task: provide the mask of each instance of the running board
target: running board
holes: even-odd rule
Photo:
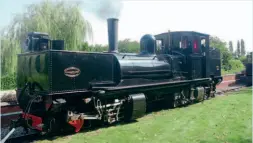
[[[129,91],[130,89],[131,91],[138,90],[143,90],[147,91],[148,90],[152,90],[166,88],[172,88],[176,87],[187,86],[192,84],[196,84],[205,83],[211,82],[211,78],[205,78],[203,79],[199,79],[189,80],[179,81],[165,82],[157,83],[147,84],[139,85],[127,86],[109,87],[92,87],[92,90],[99,91],[99,90],[101,91],[102,90],[106,92],[106,94],[110,94],[111,91],[113,93],[118,92],[123,92],[127,90]]]

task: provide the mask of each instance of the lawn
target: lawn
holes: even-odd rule
[[[57,138],[53,140],[46,140],[36,141],[39,143],[45,143],[49,142],[60,143],[71,143],[69,142],[78,143],[135,143],[143,142],[150,143],[252,143],[252,88],[245,88],[240,91],[232,93],[228,93],[224,96],[220,96],[202,103],[195,104],[188,107],[162,111],[149,114],[142,118],[138,119],[137,123],[125,124],[103,128],[88,132],[84,132]]]

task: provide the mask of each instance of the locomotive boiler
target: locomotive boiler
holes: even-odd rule
[[[201,101],[214,96],[216,84],[222,81],[220,59],[220,54],[217,49],[209,47],[209,35],[191,31],[184,31],[168,32],[155,35],[145,34],[140,41],[140,52],[135,54],[119,53],[117,44],[118,38],[118,19],[108,19],[108,39],[109,47],[108,52],[98,53],[64,50],[64,40],[51,40],[47,33],[32,32],[27,35],[25,52],[18,55],[17,82],[17,97],[19,104],[23,111],[21,118],[17,121],[13,121],[13,124],[41,131],[47,133],[58,131],[64,128],[72,128],[77,133],[81,128],[95,122],[110,124],[120,121],[130,121],[138,118],[144,115],[154,102],[158,102],[170,107],[175,107]]]

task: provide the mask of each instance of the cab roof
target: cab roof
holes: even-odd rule
[[[194,35],[205,36],[209,36],[209,34],[202,33],[194,31],[170,31],[170,34],[175,35]],[[169,32],[164,32],[166,33],[163,33],[155,35],[156,36],[161,36],[169,34],[167,33]]]

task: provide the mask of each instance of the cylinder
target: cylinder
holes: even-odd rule
[[[108,30],[108,41],[109,47],[108,52],[118,52],[118,19],[114,18],[109,18],[108,20],[107,18]]]

